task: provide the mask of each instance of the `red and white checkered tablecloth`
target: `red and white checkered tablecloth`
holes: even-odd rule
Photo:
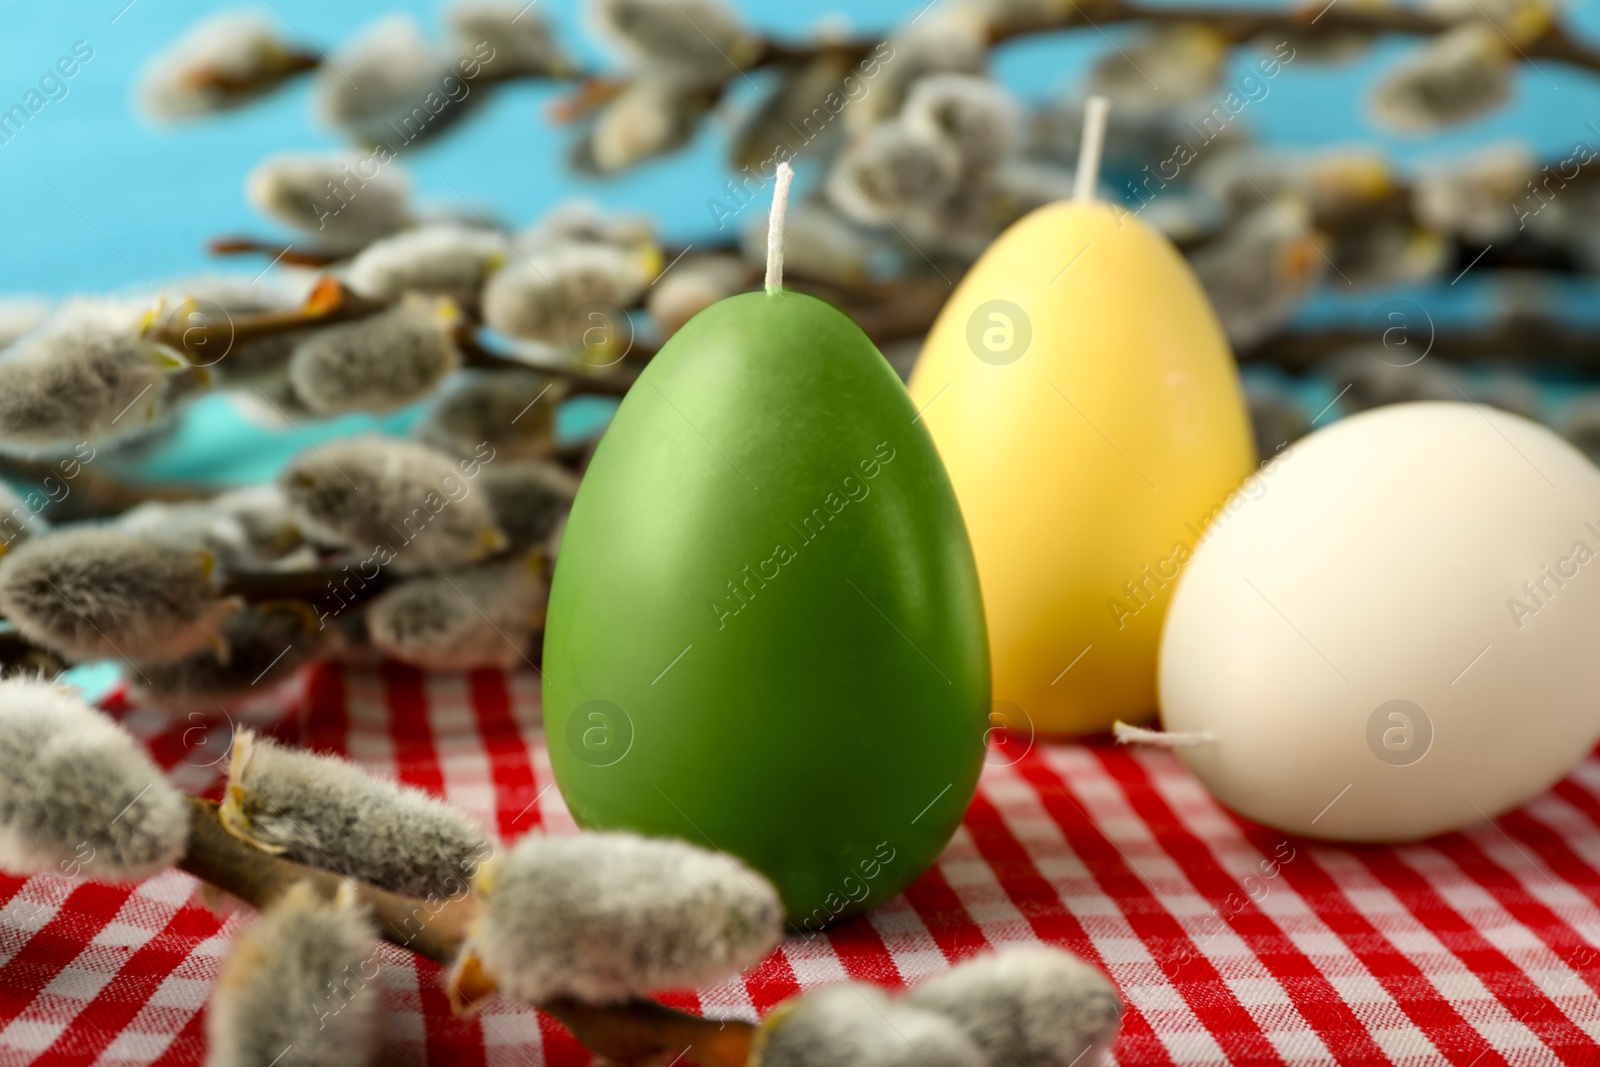
[[[937,865],[905,894],[872,914],[811,939],[793,938],[753,971],[719,986],[663,998],[684,1009],[751,1020],[800,990],[849,978],[900,987],[996,945],[1041,940],[1065,946],[1105,967],[1130,1005],[1113,1061],[1122,1064],[1600,1064],[1600,760],[1592,758],[1551,792],[1494,825],[1407,848],[1342,848],[1289,839],[1229,816],[1171,756],[1096,744],[1035,745],[1020,760],[995,759],[962,828]],[[197,1064],[204,1058],[203,1006],[232,933],[249,915],[217,916],[202,904],[189,876],[170,871],[133,888],[47,878],[0,880],[0,1064]],[[339,753],[450,799],[510,839],[534,829],[575,830],[553,781],[541,731],[537,675],[425,675],[401,666],[361,672],[324,666],[308,673],[288,703],[267,701],[243,714],[281,738]],[[590,1057],[554,1022],[530,1008],[496,1000],[475,1020],[452,1018],[435,965],[384,947],[382,975],[389,1009],[384,1062],[581,1067]],[[228,719],[174,718],[112,702],[112,710],[146,741],[182,789],[216,789],[230,732]]]

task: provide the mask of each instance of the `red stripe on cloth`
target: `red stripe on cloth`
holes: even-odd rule
[[[129,956],[115,976],[96,995],[74,1019],[52,1047],[40,1056],[41,1062],[63,1065],[92,1063],[140,1011],[169,975],[183,963],[197,942],[216,933],[222,922],[208,909],[186,906],[179,908],[162,930]]]
[[[193,1014],[159,1057],[152,1063],[151,1067],[190,1067],[203,1061],[206,1049],[205,1032],[205,1009]]]
[[[309,668],[305,688],[305,698],[296,722],[299,745],[319,752],[348,753],[350,724],[347,703],[347,688],[343,667],[332,663],[318,663]]]
[[[1053,887],[1037,870],[1027,852],[1005,826],[1000,815],[981,787],[964,820],[976,848],[993,870],[1003,889],[1038,938],[1048,943],[1068,948],[1108,969],[1075,916],[1066,911]],[[1174,1064],[1173,1058],[1141,1011],[1131,1003],[1125,1012],[1116,1049],[1119,1061],[1139,1065]]]
[[[1279,875],[1304,899],[1313,913],[1355,956],[1423,1035],[1456,1067],[1486,1067],[1493,1062],[1504,1062],[1480,1034],[1411,959],[1397,949],[1352,903],[1333,875],[1317,861],[1315,849],[1308,842],[1300,841],[1301,855],[1281,865]],[[1234,822],[1259,850],[1270,850],[1281,837],[1277,832],[1233,816]]]
[[[989,941],[949,884],[937,863],[906,890],[905,897],[947,959],[953,964],[985,951],[990,947]]]
[[[0,1028],[9,1023],[24,1011],[49,984],[118,913],[132,891],[127,887],[85,882],[77,885],[65,898],[55,914],[0,970]]]
[[[429,722],[425,674],[414,668],[386,661],[381,670],[384,698],[388,708],[389,733],[394,747],[396,778],[438,797],[444,794],[444,779],[439,767],[438,752]],[[485,1063],[486,1057],[481,1017],[465,1020],[454,1017],[443,983],[442,969],[428,961],[418,959],[418,993],[423,1010],[429,1021],[426,1037],[428,1063]]]
[[[781,948],[776,949],[757,965],[747,970],[742,977],[747,992],[757,1013],[763,1016],[779,1003],[800,992],[800,984],[786,955]]]
[[[1537,853],[1563,881],[1594,903],[1600,904],[1600,874],[1581,856],[1574,851],[1560,834],[1541,820],[1519,810],[1499,818],[1498,823],[1517,838],[1534,848]],[[1593,813],[1585,812],[1578,799],[1593,800],[1586,792],[1567,782],[1553,791],[1590,820],[1600,818],[1600,808]]]
[[[1526,890],[1521,882],[1507,869],[1493,860],[1479,845],[1466,835],[1451,834],[1429,842],[1455,863],[1458,869],[1485,889],[1508,914],[1531,932],[1559,959],[1577,972],[1592,991],[1600,992],[1600,970],[1596,970],[1596,951],[1582,934]]]
[[[512,711],[511,697],[506,676],[499,671],[474,671],[468,677],[469,694],[477,719],[480,737],[486,752],[495,793],[495,804],[499,835],[505,842],[513,841],[539,823],[538,800],[540,792],[531,756],[529,739],[523,737]]]
[[[1053,772],[1036,751],[1019,761],[1014,770],[1037,789],[1039,801],[1107,895],[1114,901],[1135,934],[1159,962],[1165,955],[1156,949],[1176,945],[1180,959],[1193,962],[1193,972],[1187,965],[1171,983],[1231,1061],[1269,1064],[1283,1061],[1257,1021],[1242,1005],[1219,971],[1172,914],[1162,904],[1116,846],[1088,816],[1079,799],[1068,792],[1069,784]]]
[[[825,929],[824,935],[851,981],[867,982],[889,989],[903,988],[905,982],[892,956],[880,935],[869,920],[863,917],[857,917]]]
[[[1523,971],[1495,947],[1440,896],[1422,875],[1400,861],[1394,851],[1387,849],[1359,850],[1360,861],[1392,892],[1409,913],[1474,974],[1510,1013],[1536,1034],[1566,1065],[1595,1064],[1593,1053],[1600,1052],[1600,1046],[1578,1029]],[[1575,1056],[1575,1049],[1588,1049],[1591,1055]]]
[[[1219,907],[1236,895],[1243,903],[1225,924],[1249,947],[1339,1063],[1380,1062],[1385,1056],[1365,1027],[1327,979],[1242,887],[1239,879],[1224,870],[1208,846],[1188,830],[1152,784],[1143,766],[1127,752],[1113,752],[1100,745],[1090,750],[1112,778],[1118,782],[1131,807],[1147,825],[1160,847],[1173,859],[1195,890]]]

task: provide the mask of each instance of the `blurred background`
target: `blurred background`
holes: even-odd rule
[[[1588,441],[1589,340],[1600,336],[1594,269],[1600,266],[1600,198],[1587,183],[1556,200],[1536,241],[1511,226],[1545,164],[1558,164],[1586,144],[1600,151],[1600,73],[1523,52],[1512,20],[1557,18],[1578,38],[1600,40],[1600,14],[1592,6],[1462,1],[1429,9],[1494,26],[1506,45],[1510,83],[1505,103],[1445,122],[1381,121],[1374,99],[1385,79],[1416,59],[1427,38],[1397,35],[1342,44],[1332,35],[1297,40],[1296,58],[1252,93],[1221,139],[1235,159],[1212,153],[1184,172],[1146,215],[1213,266],[1202,273],[1244,360],[1265,448],[1296,436],[1312,422],[1387,399],[1454,391],[1441,366],[1476,399],[1524,411]],[[154,122],[137,104],[139,80],[155,56],[219,7],[171,0],[92,0],[71,5],[12,5],[0,43],[0,108],[19,101],[63,55],[93,50],[58,99],[51,99],[0,147],[0,217],[7,253],[0,261],[0,294],[56,299],[74,293],[147,292],[173,278],[223,270],[249,281],[270,257],[218,261],[205,243],[220,234],[284,234],[250,207],[243,192],[249,171],[274,152],[336,150],[350,141],[314,116],[314,79],[304,77],[244,108],[177,124]],[[781,69],[769,65],[735,77],[683,147],[602,177],[577,171],[568,161],[581,130],[552,121],[551,109],[574,92],[570,83],[532,79],[500,84],[467,120],[403,156],[420,209],[465,215],[480,211],[517,230],[576,196],[654,219],[665,248],[721,241],[711,200],[722,195],[738,130],[776,87]],[[1078,109],[1091,83],[1114,98],[1103,194],[1139,204],[1132,183],[1169,154],[1170,131],[1252,76],[1265,47],[1222,48],[1214,64],[1192,40],[1152,40],[1142,24],[1080,24],[1062,31],[1022,34],[991,49],[987,71],[1025,108],[1023,155],[1069,170],[1076,147]],[[138,453],[136,467],[148,477],[237,482],[266,478],[305,441],[377,424],[403,430],[417,413],[347,416],[294,429],[243,419],[231,399],[212,395],[187,408],[177,432]],[[826,33],[857,38],[935,22],[954,1],[861,0],[844,11],[760,0],[737,7],[747,29],[792,44]],[[409,13],[429,39],[445,36],[442,10],[427,0],[280,1],[247,6],[297,49],[335,54],[381,15]],[[1242,174],[1254,187],[1324,198],[1333,213],[1360,215],[1365,196],[1382,218],[1397,188],[1414,203],[1400,226],[1323,227],[1318,203],[1293,230],[1317,243],[1279,264],[1281,233],[1251,236],[1247,212],[1231,201]],[[617,72],[624,63],[579,2],[542,0],[530,7],[583,69]],[[1485,210],[1478,188],[1436,191],[1426,227],[1418,228],[1418,176],[1465,174],[1472,159],[1487,159],[1485,185],[1509,202]],[[1469,331],[1482,342],[1408,367],[1417,347],[1388,358],[1352,358],[1350,351],[1394,341],[1397,323],[1412,341]],[[842,148],[834,137],[801,154],[799,188],[819,188]],[[564,434],[592,432],[613,402],[579,397],[561,414]],[[1559,352],[1542,352],[1551,323],[1564,332]],[[1277,344],[1286,331],[1312,333],[1311,343]],[[899,364],[914,355],[913,337],[897,339]],[[1359,0],[1336,0],[1351,9],[1382,10]],[[1159,93],[1142,68],[1163,71]],[[1539,328],[1519,334],[1506,325],[1531,321]]]

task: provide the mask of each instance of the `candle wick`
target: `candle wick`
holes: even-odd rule
[[[793,170],[787,161],[778,163],[776,169],[774,193],[769,217],[765,282],[765,289],[768,294],[777,294],[782,290],[784,232],[787,203]]]
[[[1093,96],[1087,102],[1079,154],[1075,176],[1073,200],[1080,203],[1086,203],[1094,200],[1098,181],[1110,101],[1104,96]]]

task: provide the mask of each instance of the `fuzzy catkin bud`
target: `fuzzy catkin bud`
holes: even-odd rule
[[[471,371],[456,376],[437,400],[414,432],[422,442],[458,458],[470,457],[481,445],[491,446],[499,462],[525,460],[549,454],[554,447],[555,413],[567,391],[563,384],[535,371],[509,370]]]
[[[149,63],[144,74],[140,93],[146,110],[158,119],[176,121],[219,112],[243,105],[271,91],[297,69],[296,57],[267,22],[251,14],[227,12],[202,21]]]
[[[230,833],[259,849],[404,895],[460,897],[494,846],[466,815],[420,790],[376,777],[343,758],[286,748],[244,729],[235,737],[220,821]]]
[[[1143,29],[1135,40],[1098,60],[1091,71],[1088,92],[1110,98],[1115,108],[1137,111],[1179,106],[1210,94],[1220,83],[1229,54],[1229,40],[1215,29],[1195,23],[1154,25]]]
[[[959,1026],[939,1015],[890,1000],[876,987],[852,983],[815,990],[779,1007],[762,1024],[750,1061],[751,1067],[967,1067],[989,1067],[981,1053]]]
[[[578,478],[565,469],[552,463],[516,463],[486,468],[481,477],[482,490],[488,498],[497,523],[505,534],[512,550],[523,550],[537,546],[549,546],[553,534],[569,513],[577,492]]]
[[[657,990],[685,988],[723,979],[762,959],[780,940],[783,910],[772,885],[733,859],[684,842],[609,832],[558,836],[529,835],[487,869],[474,887],[486,898],[485,908],[457,964],[458,975],[480,966],[507,995],[530,1003],[564,995],[594,1003],[613,1003]]]
[[[603,244],[625,249],[639,249],[653,244],[656,238],[653,224],[647,216],[629,213],[607,214],[594,202],[582,198],[563,202],[550,210],[538,221],[518,233],[515,239],[516,246],[530,254],[541,254],[557,246],[572,244]]]
[[[368,632],[375,647],[400,661],[428,670],[468,670],[483,667],[509,669],[528,663],[536,629],[543,624],[549,591],[543,575],[544,557],[537,553],[526,559],[413,579],[379,596],[367,609]]]
[[[960,179],[962,162],[957,150],[944,139],[899,123],[889,123],[873,129],[848,146],[833,166],[826,188],[829,199],[842,214],[863,225],[884,228],[885,218],[896,219],[922,208],[935,207],[955,192]]]
[[[208,646],[221,649],[220,627],[241,605],[236,599],[219,597],[213,578],[214,556],[180,544],[169,544],[109,528],[78,528],[58,531],[26,543],[0,560],[0,612],[30,639],[73,660],[114,658],[156,662],[178,658]]]
[[[378,935],[369,913],[357,902],[351,883],[344,883],[332,902],[322,899],[307,882],[294,885],[235,939],[206,1012],[209,1067],[355,1067],[374,1062],[380,1049],[382,1000],[375,949]]]
[[[988,1067],[1067,1067],[1094,1060],[1088,1050],[1109,1048],[1118,1029],[1123,1005],[1111,983],[1098,969],[1066,951],[1043,946],[1018,946],[974,958],[913,988],[901,1002],[935,1013],[957,1024],[984,1054]]]
[[[474,88],[469,79],[493,70],[493,56],[471,52],[459,58],[433,46],[410,16],[396,14],[382,17],[361,31],[319,71],[314,87],[315,107],[320,117],[355,141],[396,152],[430,139],[454,124],[487,96],[487,87]]]
[[[615,174],[653,157],[665,154],[686,144],[696,131],[699,120],[712,102],[711,96],[695,81],[671,73],[653,70],[630,80],[620,93],[603,107],[596,118],[586,144],[587,158],[580,161],[602,174]]]
[[[967,74],[934,74],[915,82],[900,119],[911,130],[946,140],[955,148],[966,170],[970,172],[991,168],[1015,149],[1019,138],[1020,115],[1018,106],[1005,89],[989,79]]]
[[[739,258],[731,255],[687,257],[655,282],[647,296],[647,308],[662,336],[670,336],[701,311],[720,300],[748,287],[750,283],[745,263]]]
[[[1515,72],[1515,60],[1505,39],[1493,26],[1475,22],[1460,25],[1424,45],[1385,78],[1374,91],[1371,107],[1379,123],[1399,131],[1424,132],[1467,121],[1494,109],[1509,99]]]
[[[588,305],[602,306],[609,311],[628,307],[640,297],[654,272],[651,254],[628,251],[604,244],[568,244],[528,260],[512,262],[489,279],[483,298],[484,319],[489,326],[509,336],[544,342],[564,348],[582,347],[584,333],[593,324],[584,312]]]
[[[451,224],[436,224],[405,231],[373,243],[355,257],[349,268],[348,281],[359,293],[376,298],[395,298],[408,291],[448,294],[476,294],[488,276],[504,262],[510,249],[505,239],[492,230],[475,229]]]
[[[48,873],[122,881],[138,880],[175,863],[185,851],[189,824],[188,805],[134,739],[119,726],[64,687],[38,680],[16,678],[0,682],[0,868],[17,875]]]
[[[572,73],[574,65],[561,48],[547,21],[535,10],[521,3],[502,0],[461,0],[448,10],[447,17],[462,47],[463,54],[475,54],[479,46],[487,46],[493,57],[491,64],[496,77],[562,77]]]
[[[179,393],[171,388],[184,365],[173,351],[141,337],[146,311],[135,304],[74,299],[61,306],[44,322],[6,350],[0,361],[0,440],[26,446],[47,446],[126,435],[145,429],[168,409]]]
[[[298,455],[280,474],[279,484],[298,513],[305,531],[316,539],[373,553],[380,565],[392,562],[402,571],[413,572],[458,567],[481,561],[505,548],[508,540],[495,521],[489,503],[471,481],[495,455],[491,448],[478,452],[478,459],[454,461],[448,456],[418,443],[378,437],[356,437],[331,442]]]
[[[208,648],[177,660],[125,670],[123,675],[141,704],[150,704],[172,713],[227,708],[252,695],[263,695],[311,661],[320,651],[328,631],[320,629],[314,611],[301,601],[280,601],[249,605],[225,622],[220,635],[229,652],[225,657]]]
[[[456,369],[461,357],[451,334],[459,320],[459,309],[448,299],[409,294],[396,305],[371,317],[318,330],[296,347],[289,361],[289,379],[296,393],[310,410],[325,416],[363,410],[382,414],[429,395],[443,378]]]
[[[409,221],[409,187],[392,162],[379,169],[374,157],[282,155],[263,160],[251,173],[247,181],[247,193],[253,205],[264,214],[314,237],[320,245],[335,253],[351,253],[404,227]]]
[[[719,0],[597,0],[591,8],[602,30],[647,66],[667,69],[702,84],[715,84],[729,79],[755,57],[760,43],[740,24],[735,13]]]

